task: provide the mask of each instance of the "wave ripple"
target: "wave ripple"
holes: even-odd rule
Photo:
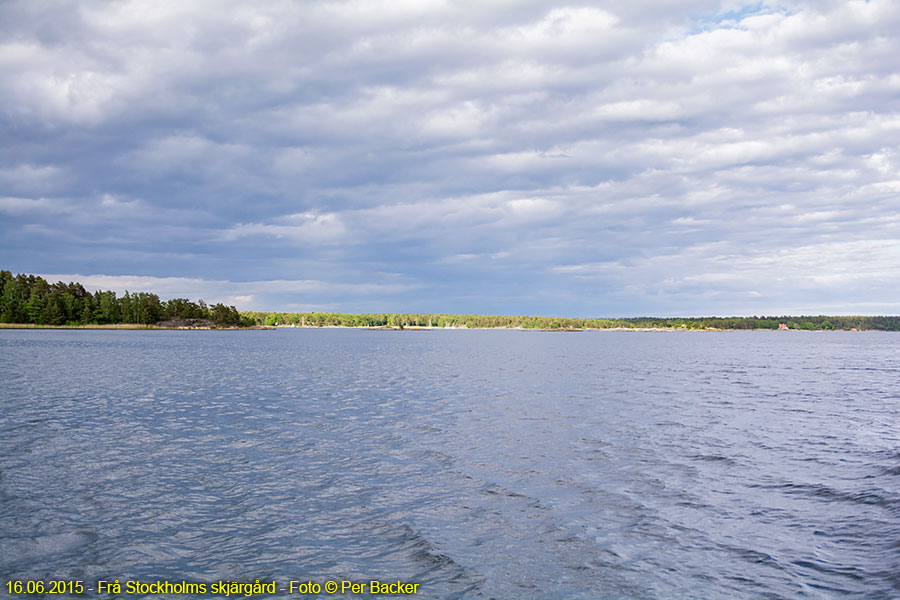
[[[338,580],[417,581],[422,598],[900,598],[900,408],[896,385],[900,372],[900,335],[872,333],[731,333],[723,334],[586,332],[568,337],[516,331],[371,332],[347,330],[247,332],[46,331],[0,330],[0,525],[3,579]]]

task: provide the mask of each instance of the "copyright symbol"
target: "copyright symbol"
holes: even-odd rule
[[[333,581],[327,581],[324,586],[327,593],[334,593],[337,591],[338,587],[337,583]]]

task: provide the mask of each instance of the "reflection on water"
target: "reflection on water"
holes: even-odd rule
[[[420,583],[418,598],[896,598],[900,593],[900,334],[767,332],[691,333],[440,331],[301,330],[253,331],[0,331],[0,535],[0,577],[10,579],[272,580],[400,580]]]

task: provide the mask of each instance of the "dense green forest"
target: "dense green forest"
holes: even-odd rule
[[[11,272],[2,269],[0,273],[0,323],[45,325],[49,326],[127,324],[151,326],[161,322],[176,320],[197,320],[208,321],[216,327],[253,326],[254,322],[237,311],[235,307],[218,304],[207,306],[202,299],[197,304],[181,297],[162,302],[156,294],[143,292],[133,293],[126,292],[121,298],[112,291],[89,292],[79,283],[49,283],[41,277],[21,274],[13,276]]]
[[[779,329],[782,323],[790,329],[811,330],[881,330],[900,331],[900,317],[878,316],[793,316],[664,318],[646,317],[616,318],[612,319],[598,318],[581,319],[556,317],[521,316],[461,315],[432,313],[370,314],[246,312],[242,314],[253,319],[258,325],[334,326],[367,327],[428,327],[504,328],[551,329],[671,328],[676,329]]]

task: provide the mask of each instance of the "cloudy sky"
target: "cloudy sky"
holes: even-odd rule
[[[248,2],[131,0],[100,2],[7,0],[0,5],[0,268],[117,291],[134,290],[234,304],[240,309],[549,314],[569,316],[815,314],[899,314],[900,300],[900,7],[895,0],[845,1],[634,0],[613,2],[381,0]]]

